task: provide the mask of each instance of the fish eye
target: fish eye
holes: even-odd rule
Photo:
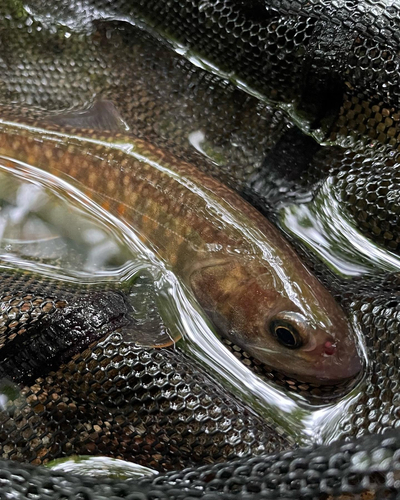
[[[300,334],[296,328],[288,322],[281,320],[275,320],[270,323],[270,329],[271,333],[278,341],[282,345],[290,349],[296,349],[300,348],[303,344],[302,338]]]

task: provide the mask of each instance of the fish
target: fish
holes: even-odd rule
[[[238,345],[267,366],[307,381],[330,385],[354,377],[361,372],[363,364],[360,342],[348,318],[330,294],[305,266],[290,245],[274,226],[234,191],[168,152],[126,133],[70,127],[66,117],[62,126],[44,120],[37,122],[0,121],[0,154],[2,162],[22,162],[55,175],[72,177],[84,193],[131,227],[193,294],[221,335]],[[109,103],[97,103],[95,112],[112,113],[115,122],[115,113]],[[108,123],[113,120],[103,119],[94,121]]]
[[[314,96],[331,71],[344,70],[349,97],[345,102],[340,130],[344,129],[343,135],[356,136],[364,127],[380,140],[383,125],[395,143],[398,134],[390,122],[390,103],[397,100],[397,54],[389,51],[397,42],[396,16],[399,6],[366,1],[333,4],[329,2],[283,2],[276,0],[266,2],[186,2],[184,8],[181,1],[165,2],[150,1],[106,2],[82,2],[25,2],[32,9],[44,9],[43,22],[50,25],[55,11],[69,23],[67,33],[44,39],[44,51],[54,47],[57,54],[54,64],[51,57],[37,57],[38,44],[24,37],[24,33],[44,33],[43,26],[39,31],[29,18],[23,19],[25,3],[5,2],[0,8],[3,25],[12,22],[12,37],[2,31],[2,53],[10,46],[10,60],[14,61],[17,69],[14,80],[17,89],[12,97],[13,105],[17,96],[27,103],[22,95],[28,88],[33,96],[46,96],[52,92],[65,107],[65,89],[69,89],[74,97],[79,98],[97,69],[88,78],[77,83],[76,67],[81,67],[80,48],[73,55],[74,66],[60,67],[60,59],[64,53],[63,40],[71,40],[70,28],[74,15],[80,23],[83,15],[99,15],[126,20],[127,12],[121,12],[122,7],[139,6],[154,10],[159,6],[159,24],[168,26],[175,39],[180,35],[186,38],[200,22],[208,33],[201,32],[197,40],[201,45],[194,53],[201,49],[208,51],[216,47],[235,65],[233,55],[240,58],[250,71],[266,69],[267,84],[278,80],[277,90],[291,89],[299,82],[304,83],[309,95]],[[381,285],[374,287],[369,283],[354,307],[366,326],[371,368],[361,400],[339,409],[348,413],[341,430],[347,436],[374,433],[352,442],[336,443],[292,453],[247,459],[156,478],[147,483],[104,482],[87,476],[81,479],[59,473],[19,466],[12,461],[2,461],[3,488],[13,496],[38,494],[52,496],[74,492],[104,498],[131,495],[137,491],[144,497],[165,495],[184,498],[189,495],[228,496],[232,494],[252,496],[281,494],[296,497],[312,493],[316,497],[359,497],[378,498],[395,496],[398,490],[396,471],[398,464],[399,434],[397,430],[387,433],[387,427],[398,425],[398,365],[396,356],[398,341],[398,296],[382,297]],[[268,43],[260,36],[261,48],[253,45],[257,32],[247,21],[264,19],[267,4],[271,5],[274,16],[269,34],[284,41],[293,33],[292,51],[283,43]],[[25,435],[36,448],[22,417],[20,433],[10,432],[10,457],[16,459],[15,446]],[[192,430],[190,423],[208,411],[201,403],[192,419],[186,419],[182,435],[189,435]],[[293,56],[298,55],[297,61],[305,62],[303,69],[312,68],[314,83],[304,71],[294,72]],[[161,414],[161,418],[168,418],[170,413],[152,392],[150,397]],[[248,20],[237,22],[233,32],[227,11],[236,17],[244,14]],[[147,448],[160,456],[160,440],[158,435]],[[31,69],[37,61],[42,87],[38,87]],[[76,420],[76,408],[71,409],[71,424],[79,428],[83,419]],[[82,400],[86,408],[94,404],[83,390]],[[370,105],[368,98],[375,95],[383,104]],[[52,85],[50,74],[59,75],[60,85]],[[201,396],[201,402],[211,393],[214,401],[215,392],[206,385],[207,394]],[[144,388],[149,386],[147,371],[142,371]],[[41,435],[59,435],[58,428],[52,425],[50,433]],[[96,425],[92,443],[99,443]],[[270,69],[274,62],[277,66],[274,79]],[[340,292],[350,296],[347,283]],[[8,66],[3,65],[3,76],[9,76]],[[394,124],[398,127],[397,109],[394,109]],[[258,58],[259,65],[251,64],[252,55]],[[97,362],[89,369],[95,377]],[[95,421],[99,424],[97,406],[94,410]],[[230,48],[223,44],[223,40],[233,41]],[[353,75],[348,82],[349,61]],[[243,437],[235,434],[233,441],[242,441]],[[330,95],[320,102],[332,103]],[[90,58],[90,69],[93,70],[95,58]],[[62,421],[68,420],[62,407]],[[26,55],[20,52],[25,45],[28,49]],[[114,71],[112,77],[116,79],[121,75]],[[58,393],[53,393],[54,400],[58,401]],[[8,98],[11,90],[5,85]],[[174,370],[183,370],[180,363]],[[191,389],[188,395],[199,394]],[[391,282],[388,290],[394,294]],[[124,449],[126,442],[118,446]]]

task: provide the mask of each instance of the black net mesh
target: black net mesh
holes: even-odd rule
[[[166,148],[236,188],[258,207],[269,212],[280,202],[316,193],[327,176],[331,178],[336,199],[366,236],[391,251],[399,252],[399,223],[398,152],[400,133],[398,29],[400,8],[397,1],[183,0],[94,0],[21,3],[7,0],[0,5],[0,100],[3,117],[53,117],[61,111],[88,108],[99,98],[112,100],[133,133]],[[336,436],[348,440],[308,449],[292,450],[294,443],[275,422],[266,422],[233,397],[180,350],[143,348],[132,333],[138,329],[124,294],[111,290],[67,289],[23,277],[1,276],[0,352],[2,377],[11,378],[13,395],[0,414],[0,449],[3,460],[0,473],[0,498],[257,498],[354,499],[399,498],[399,432],[400,408],[398,393],[399,377],[400,285],[397,275],[343,281],[309,257],[316,272],[363,331],[369,362],[362,387],[342,416]],[[135,482],[97,479],[68,475],[14,462],[45,463],[51,459],[76,454],[106,455],[135,461],[162,471],[202,464],[206,465]],[[321,397],[321,389],[268,374],[242,351],[230,346],[250,368],[299,394]],[[170,41],[162,44],[131,23],[144,24]],[[171,43],[196,64],[171,50]],[[69,334],[80,330],[79,340]],[[89,301],[93,315],[86,316]]]
[[[243,2],[212,1],[208,2],[176,1],[161,3],[157,1],[122,1],[116,2],[91,2],[91,9],[110,13],[117,12],[134,17],[139,16],[157,30],[190,47],[203,57],[209,59],[221,69],[230,72],[267,97],[280,102],[296,103],[300,113],[309,117],[313,126],[341,108],[341,115],[333,131],[346,137],[359,133],[387,141],[396,136],[396,120],[392,118],[398,106],[397,66],[398,6],[396,2],[344,2],[335,4],[331,2],[279,1],[274,2],[259,0]]]
[[[15,392],[3,406],[1,414],[0,448],[2,457],[39,464],[61,456],[94,454],[126,459],[160,470],[182,468],[187,464],[214,462],[232,457],[290,448],[294,443],[275,427],[269,426],[234,398],[225,393],[192,361],[178,350],[145,348],[135,342],[138,332],[138,322],[135,317],[135,299],[120,292],[93,289],[89,286],[66,288],[51,280],[36,279],[28,274],[2,273],[1,277],[4,290],[0,303],[4,321],[1,354],[2,381]],[[146,292],[143,278],[135,281],[137,306]],[[146,329],[154,327],[157,317],[155,312],[147,318]]]
[[[2,461],[0,479],[3,497],[17,498],[109,499],[126,498],[138,500],[165,498],[170,499],[214,498],[231,499],[264,498],[278,500],[303,498],[308,500],[345,499],[398,499],[399,437],[396,431],[383,436],[375,436],[345,443],[337,443],[327,446],[244,459],[221,464],[185,470],[138,481],[128,480],[124,482],[69,475],[31,466],[22,466],[9,461]]]

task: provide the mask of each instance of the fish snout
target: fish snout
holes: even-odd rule
[[[344,380],[354,378],[362,371],[364,364],[361,356],[355,344],[350,342],[342,342],[338,340],[334,342],[331,340],[327,340],[308,353],[308,354],[314,357],[316,370],[318,373],[318,377],[322,382],[337,383]]]

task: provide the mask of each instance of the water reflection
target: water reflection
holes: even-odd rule
[[[109,279],[116,281],[123,281],[129,279],[141,269],[146,266],[152,267],[151,254],[132,231],[120,232],[119,222],[70,183],[27,164],[11,159],[0,163],[0,255],[3,265],[39,272],[48,276],[73,281],[87,282]]]
[[[331,443],[340,438],[343,432],[343,425],[352,413],[360,397],[367,389],[367,378],[365,373],[363,380],[350,392],[334,403],[318,409],[304,416],[303,423],[313,441],[327,444]]]
[[[0,166],[0,179],[14,187],[0,192],[3,199],[0,217],[4,241],[0,243],[2,266],[20,268],[62,280],[91,283],[111,280],[121,285],[144,272],[152,281],[152,286],[157,294],[151,294],[154,306],[145,301],[142,309],[137,308],[138,315],[143,317],[143,311],[156,307],[160,314],[170,339],[183,338],[182,348],[195,357],[224,384],[267,419],[274,421],[298,442],[310,440],[302,419],[311,411],[300,396],[287,396],[284,391],[267,383],[248,369],[219,342],[210,323],[186,287],[140,239],[130,226],[109,213],[80,191],[77,183],[68,182],[67,178],[57,177],[25,163],[7,159]],[[103,251],[105,243],[111,251]],[[214,210],[211,203],[208,210]]]
[[[98,478],[104,478],[124,480],[127,479],[139,479],[143,477],[151,476],[159,472],[132,462],[106,457],[78,456],[64,459],[56,459],[45,466],[55,471],[75,474],[78,475],[85,475]]]
[[[279,213],[280,224],[283,229],[307,246],[309,250],[317,255],[337,274],[343,277],[348,278],[368,273],[381,272],[398,272],[400,268],[400,258],[395,254],[381,247],[363,235],[352,221],[349,215],[341,208],[334,191],[334,179],[327,180],[319,191],[312,203],[296,205],[283,206]]]
[[[345,279],[342,286],[345,291],[347,281],[351,284],[354,277],[386,273],[400,273],[400,258],[395,254],[377,245],[358,230],[350,215],[342,209],[335,195],[335,179],[330,177],[324,184],[312,202],[305,204],[281,206],[279,213],[279,221],[284,231],[300,241],[330,267],[335,274]],[[388,359],[381,366],[379,354],[371,351],[377,349],[380,337],[390,337],[390,330],[382,331],[384,323],[367,316],[363,320],[363,326],[368,330],[369,356],[363,342],[359,344],[364,348],[366,358],[371,357],[374,361],[367,365],[363,379],[353,390],[336,402],[311,412],[304,417],[303,424],[310,434],[320,438],[322,442],[329,443],[349,432],[356,411],[361,423],[363,418],[361,414],[364,408],[370,407],[371,421],[368,431],[373,432],[374,420],[371,414],[375,411],[383,417],[378,426],[386,427],[394,423],[392,412],[397,405],[389,389],[387,398],[393,405],[390,410],[383,410],[380,403],[375,401],[371,395],[383,381],[390,386],[385,374],[390,373],[390,379],[395,372],[386,372]],[[382,308],[377,300],[376,314],[388,318],[393,318],[392,328],[397,332],[396,308],[398,293],[393,287],[392,302]],[[361,303],[367,311],[370,302],[381,294],[385,304],[385,290],[373,287],[369,296],[365,289],[362,293]],[[356,309],[360,306],[355,305],[353,322],[357,325],[360,319]],[[362,422],[359,433],[366,432]],[[359,331],[360,338],[365,336]],[[378,403],[378,408],[373,407]]]
[[[132,276],[147,272],[154,284],[148,288],[152,311],[159,310],[171,338],[176,339],[183,337],[182,348],[195,356],[238,395],[267,418],[277,422],[298,441],[332,440],[338,431],[342,416],[349,412],[357,395],[365,388],[362,383],[340,402],[319,408],[311,407],[299,396],[289,395],[253,374],[219,343],[210,323],[198,307],[187,289],[139,239],[129,226],[118,220],[83,195],[75,185],[47,175],[32,166],[14,163],[12,167],[3,168],[13,175],[20,176],[19,183],[7,182],[6,175],[0,178],[2,209],[0,214],[1,256],[6,265],[32,270],[67,280],[92,281],[108,279],[122,283]],[[399,271],[398,257],[380,249],[360,235],[342,212],[327,182],[313,204],[287,207],[282,210],[282,222],[286,229],[313,249],[340,275],[350,277],[374,271],[378,268],[384,270]],[[197,130],[188,138],[198,150],[216,159],[203,131]],[[147,294],[141,288],[137,298],[137,316],[146,322],[149,302],[141,299]],[[186,52],[186,56],[199,66],[218,74],[218,69],[201,60],[194,54]],[[76,11],[59,20],[75,29]],[[91,19],[101,17],[94,13],[79,12],[83,24],[88,25]],[[221,74],[251,93],[244,83],[235,80],[235,74]],[[291,105],[281,107],[296,118],[296,111]],[[47,12],[37,16],[44,22],[52,22]],[[297,121],[305,131],[309,125],[298,116]],[[160,328],[155,320],[154,332]],[[4,391],[1,401],[8,399]],[[187,49],[177,47],[181,54]],[[215,207],[208,207],[211,214]]]
[[[110,237],[110,232],[101,220],[95,220],[69,199],[51,191],[48,186],[38,183],[27,182],[4,168],[0,168],[0,250],[2,259],[8,261],[16,258],[36,261],[57,266],[65,270],[79,270],[88,274],[100,270],[111,273],[129,260],[129,250],[117,235]]]

